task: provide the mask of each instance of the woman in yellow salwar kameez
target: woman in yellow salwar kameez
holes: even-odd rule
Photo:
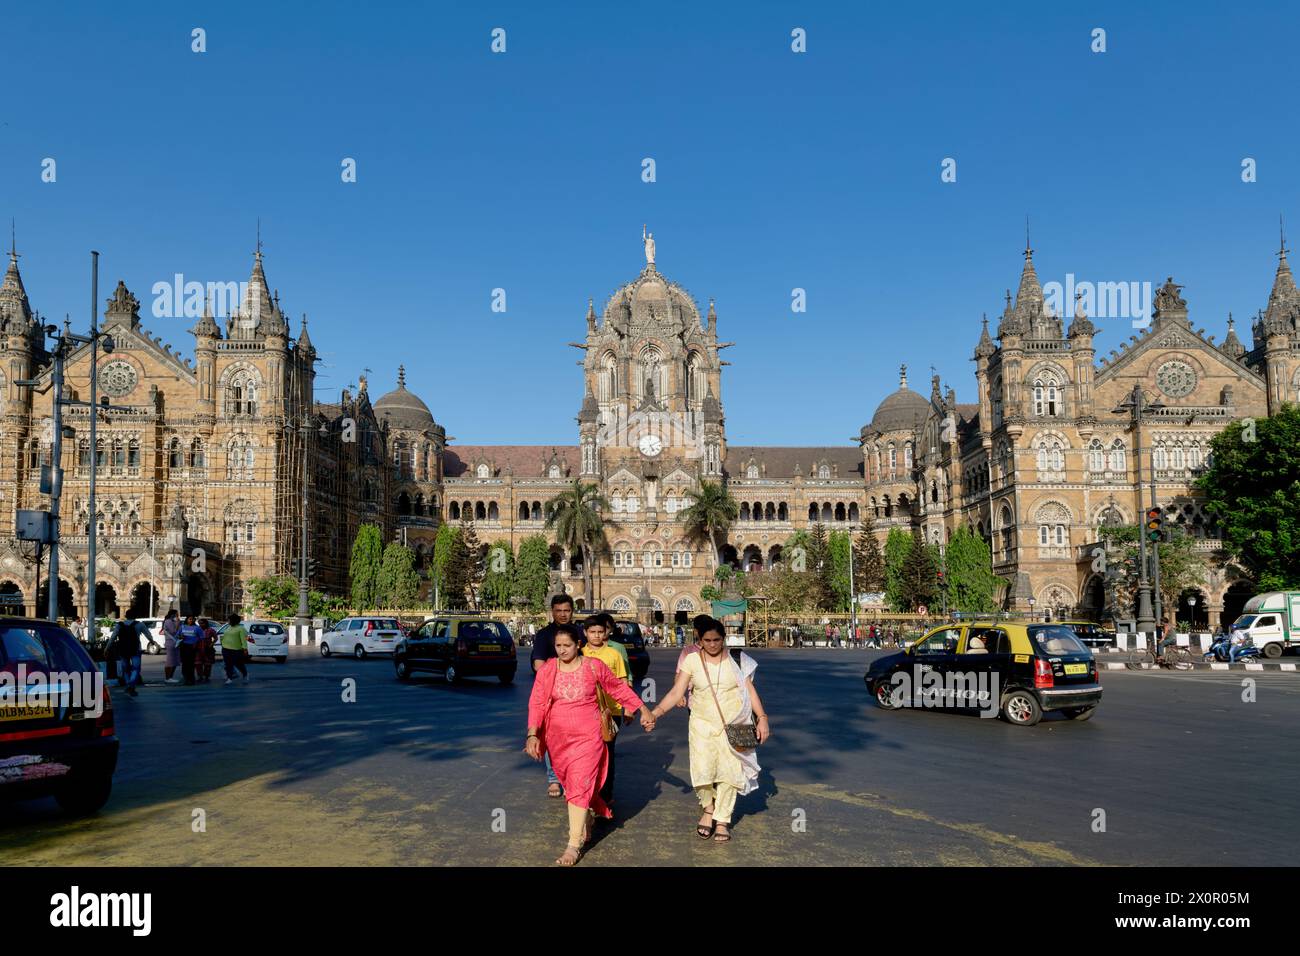
[[[690,694],[689,745],[691,781],[704,812],[695,830],[701,838],[723,843],[731,841],[730,827],[737,797],[755,790],[760,768],[753,750],[738,752],[729,744],[725,724],[754,722],[760,744],[770,737],[767,714],[752,680],[758,664],[742,651],[735,660],[725,646],[723,624],[710,616],[701,615],[692,622],[699,636],[699,651],[681,655],[674,685],[652,712],[655,720],[669,713],[689,690]]]

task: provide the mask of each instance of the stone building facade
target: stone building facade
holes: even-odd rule
[[[145,332],[135,297],[119,282],[102,320],[116,347],[100,357],[100,389],[114,406],[100,413],[97,481],[98,611],[176,605],[217,615],[242,604],[250,577],[289,572],[300,553],[305,477],[314,588],[346,594],[350,545],[361,522],[373,522],[428,560],[440,523],[473,521],[483,546],[544,533],[548,503],[576,478],[596,482],[609,503],[608,550],[593,570],[593,595],[583,593],[582,559],[552,543],[552,571],[582,606],[672,615],[704,610],[699,590],[713,578],[708,546],[688,540],[680,516],[701,480],[723,480],[741,507],[738,520],[719,543],[719,559],[743,570],[773,567],[791,535],[817,523],[852,532],[869,520],[881,541],[896,526],[941,544],[963,523],[990,540],[1007,607],[1098,614],[1106,610],[1105,588],[1092,568],[1098,524],[1139,520],[1154,465],[1157,498],[1171,521],[1186,525],[1215,565],[1199,606],[1213,619],[1250,588],[1228,564],[1191,484],[1206,463],[1209,439],[1231,421],[1270,414],[1300,394],[1300,299],[1283,249],[1267,305],[1254,320],[1251,348],[1239,342],[1232,321],[1221,345],[1192,326],[1178,285],[1164,284],[1151,325],[1108,358],[1096,359],[1093,322],[1078,308],[1068,325],[1047,306],[1028,248],[1014,303],[1010,294],[993,336],[986,320],[974,352],[977,402],[962,403],[933,376],[928,397],[909,388],[905,370],[851,445],[827,447],[733,446],[727,441],[721,340],[714,301],[702,312],[692,294],[657,270],[653,237],[645,236],[645,267],[585,317],[581,389],[573,445],[464,445],[452,442],[399,368],[396,388],[371,403],[366,379],[331,403],[315,401],[312,345],[304,316],[296,338],[266,278],[259,247],[241,307],[220,326],[209,308],[195,326],[192,362]],[[39,487],[40,465],[50,463],[51,392],[17,387],[22,378],[50,381],[50,355],[12,253],[0,292],[0,501],[0,592],[20,593],[29,610],[35,605],[35,557],[11,535],[17,509],[48,507]],[[85,408],[66,410],[60,593],[66,613],[85,613],[90,452]],[[1142,417],[1144,491],[1136,486],[1136,425],[1120,405],[1136,386],[1165,406]],[[67,360],[67,387],[74,399],[88,396],[89,356],[83,348]]]

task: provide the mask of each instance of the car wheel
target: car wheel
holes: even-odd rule
[[[886,678],[877,680],[873,690],[873,695],[879,707],[888,710],[900,709],[900,704],[891,681]]]
[[[1007,721],[1018,726],[1033,726],[1041,720],[1042,710],[1037,698],[1032,693],[1022,690],[1016,690],[1006,695],[1002,701],[1002,714]]]
[[[1076,708],[1065,710],[1064,713],[1069,719],[1084,721],[1089,720],[1097,709],[1097,705],[1083,708]]]
[[[149,655],[157,655],[161,653],[160,646],[150,640],[146,650]]]
[[[445,679],[448,684],[454,684],[458,683],[460,676],[454,665],[448,663],[444,675]]]
[[[1271,659],[1275,659],[1281,657],[1283,652],[1283,648],[1281,644],[1277,642],[1271,642],[1263,646],[1263,655]]]
[[[326,643],[322,642],[320,646],[320,652],[322,657],[327,657],[331,656],[331,651],[329,645]]]
[[[366,651],[363,645],[357,644],[354,649],[354,657],[358,660],[364,660],[366,657]]]
[[[282,664],[287,663],[287,655],[285,656],[277,656],[275,659],[277,663]]]
[[[513,682],[515,675],[515,670],[510,670],[512,671],[500,673],[498,676],[500,683],[504,685],[509,685]]]
[[[107,773],[96,777],[71,777],[66,786],[60,789],[55,795],[58,804],[66,813],[77,816],[92,814],[101,809],[110,797],[112,786],[112,775]]]
[[[406,681],[410,679],[411,673],[409,666],[405,660],[397,660],[395,663],[395,671],[397,679],[402,681]]]

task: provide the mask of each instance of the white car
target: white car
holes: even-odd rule
[[[320,649],[321,656],[328,657],[335,653],[352,655],[358,659],[362,659],[371,654],[392,654],[404,633],[396,618],[363,616],[341,619],[321,636]]]
[[[258,657],[273,658],[278,664],[287,662],[288,632],[284,625],[273,621],[246,620],[241,622],[247,633],[248,654],[250,660]],[[215,649],[218,659],[222,656],[220,636],[229,628],[229,624],[224,624],[217,630],[218,638]]]
[[[163,619],[151,618],[137,618],[136,623],[146,628],[148,633],[147,638],[142,632],[141,639],[141,645],[142,653],[152,655],[164,654],[165,650],[165,635],[162,627]]]

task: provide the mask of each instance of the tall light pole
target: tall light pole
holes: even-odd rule
[[[1117,414],[1128,413],[1134,431],[1135,451],[1134,455],[1135,467],[1136,512],[1138,516],[1139,544],[1139,575],[1136,614],[1136,625],[1140,633],[1148,634],[1154,631],[1156,624],[1152,609],[1150,585],[1148,579],[1147,558],[1145,536],[1141,519],[1144,513],[1142,487],[1142,443],[1141,422],[1143,411],[1155,411],[1164,407],[1163,403],[1147,401],[1140,385],[1135,384],[1129,396],[1113,410]]]

